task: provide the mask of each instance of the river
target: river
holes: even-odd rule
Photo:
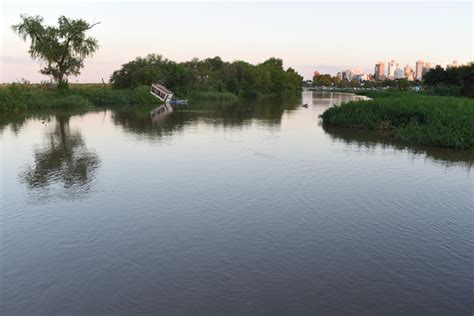
[[[150,109],[108,109],[89,111],[55,111],[4,119],[0,127],[2,188],[0,221],[1,315],[249,315],[471,315],[474,309],[473,193],[472,152],[424,147],[412,147],[394,142],[390,137],[366,131],[323,127],[317,116],[330,106],[359,98],[355,95],[304,91],[300,99],[251,102],[236,105],[214,104],[191,105],[180,110],[158,109],[150,116]]]

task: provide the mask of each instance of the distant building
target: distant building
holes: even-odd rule
[[[407,80],[412,81],[414,80],[414,72],[412,68],[408,65],[407,64],[404,68],[404,75]]]
[[[423,72],[424,62],[420,60],[416,62],[415,79],[420,80],[422,80]]]
[[[339,72],[336,74],[336,78],[339,78],[337,79],[342,80],[342,74],[343,73]]]
[[[394,75],[395,79],[401,79],[405,78],[404,70],[400,68],[397,68]]]
[[[394,60],[391,60],[388,64],[388,75],[387,73],[388,79],[392,80],[396,78],[395,77],[396,64]]]
[[[452,68],[456,68],[462,66],[455,60],[451,63],[453,64],[448,64],[446,68],[447,69]]]
[[[429,62],[425,63],[422,69],[422,79],[428,71],[433,68],[435,68],[431,66],[431,63],[427,63]]]
[[[360,82],[366,81],[369,80],[369,76],[365,74],[361,73],[360,74],[356,74],[354,77],[354,79]]]
[[[354,75],[352,70],[350,69],[346,69],[346,70],[342,72],[342,79],[344,79],[348,81],[351,81],[352,80]]]
[[[375,70],[374,74],[375,80],[384,80],[385,78],[385,66],[384,62],[377,62],[375,66]]]

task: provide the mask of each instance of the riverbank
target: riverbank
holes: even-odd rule
[[[356,101],[350,102],[337,107],[333,107],[325,111],[321,116],[325,125],[359,128],[374,130],[386,130],[397,140],[412,144],[465,149],[474,149],[474,99],[459,97],[453,97],[435,96],[412,92],[390,91],[358,91],[357,94],[369,96],[373,100]]]
[[[110,86],[101,84],[70,84],[69,88],[59,90],[55,88],[49,88],[45,85],[39,84],[9,84],[0,86],[0,112],[18,112],[26,110],[56,109],[98,107],[114,105],[112,106],[144,105],[142,104],[158,105],[162,102],[150,94],[148,86],[139,86],[134,89],[112,89]]]
[[[29,110],[85,108],[111,106],[159,105],[163,103],[149,93],[149,87],[144,84],[133,89],[114,89],[110,85],[98,84],[70,84],[68,89],[58,89],[41,84],[28,84],[14,83],[0,85],[0,113],[15,113]],[[243,99],[264,99],[277,97],[278,95],[272,93],[264,94],[258,93],[239,96],[229,92],[199,91],[194,91],[182,97],[192,102],[216,102],[235,103]],[[278,97],[292,97],[298,95],[295,93],[287,93]]]

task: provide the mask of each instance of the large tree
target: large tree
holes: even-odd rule
[[[19,35],[24,40],[30,40],[30,45],[29,52],[32,58],[46,62],[46,66],[39,71],[43,74],[50,75],[60,86],[67,82],[67,77],[71,75],[79,75],[81,69],[84,65],[84,59],[96,52],[99,46],[95,38],[86,36],[86,32],[99,23],[90,24],[80,18],[75,20],[62,16],[58,17],[58,26],[51,26],[45,25],[42,17],[38,16],[33,16],[21,15],[21,23],[12,26],[13,31]]]

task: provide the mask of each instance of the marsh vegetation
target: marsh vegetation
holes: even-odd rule
[[[388,130],[397,140],[413,144],[466,149],[474,149],[474,99],[458,97],[437,96],[408,92],[393,91],[385,92],[368,91],[363,93],[374,99],[370,100],[349,102],[340,106],[329,108],[321,116],[325,125],[362,128],[374,130],[379,129]]]

